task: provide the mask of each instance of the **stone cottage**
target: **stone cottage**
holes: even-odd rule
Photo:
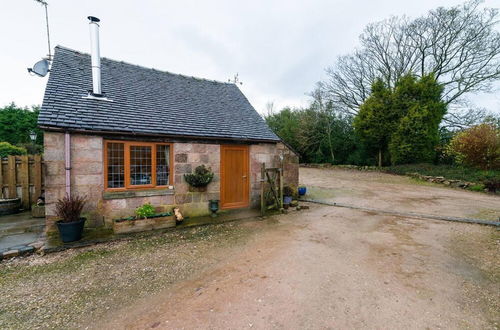
[[[209,214],[208,199],[219,199],[221,209],[258,207],[260,202],[260,167],[263,162],[268,167],[284,166],[285,185],[298,186],[298,158],[267,126],[236,85],[169,73],[99,57],[98,44],[93,43],[92,56],[62,47],[56,47],[38,124],[44,131],[44,147],[47,230],[54,230],[54,203],[66,194],[86,195],[88,199],[85,211],[89,224],[110,226],[114,218],[133,215],[136,208],[148,201],[163,213],[178,205],[188,217]],[[190,173],[202,163],[211,168],[215,175],[205,192],[190,191],[183,174]],[[91,18],[91,26],[98,23],[97,18]]]

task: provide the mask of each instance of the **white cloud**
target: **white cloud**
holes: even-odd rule
[[[435,7],[455,5],[461,2],[456,0],[431,0],[409,1],[394,0],[278,1],[137,1],[133,0],[115,1],[88,0],[84,1],[48,0],[52,40],[53,46],[59,44],[85,52],[89,50],[88,29],[86,16],[93,15],[101,18],[101,44],[103,56],[172,72],[225,81],[237,72],[243,82],[242,90],[258,111],[263,111],[267,102],[273,101],[276,107],[305,105],[308,99],[307,94],[324,75],[324,68],[332,64],[337,56],[351,51],[357,44],[358,36],[366,24],[395,15],[417,16]],[[2,17],[0,29],[5,32],[0,35],[2,72],[0,83],[0,106],[12,101],[22,105],[41,104],[47,78],[29,77],[26,69],[47,53],[43,8],[33,1],[7,1],[2,4]],[[476,98],[488,108],[499,108],[499,97],[489,95]],[[494,6],[495,0],[488,0],[485,5]]]

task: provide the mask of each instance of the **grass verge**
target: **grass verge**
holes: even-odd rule
[[[403,165],[391,166],[383,168],[385,172],[394,174],[403,175],[410,173],[417,173],[428,176],[441,176],[447,179],[454,180],[460,180],[470,182],[478,183],[478,184],[491,179],[500,179],[500,170],[482,170],[471,168],[458,166],[446,165],[422,164],[410,164],[408,165]]]

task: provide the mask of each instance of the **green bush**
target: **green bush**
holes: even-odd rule
[[[475,191],[480,192],[484,191],[485,187],[483,184],[478,184],[476,185],[470,186],[468,189],[472,191]]]
[[[155,216],[155,208],[149,203],[147,203],[137,208],[135,212],[137,216],[138,219],[152,217],[154,214]]]
[[[493,179],[489,179],[484,182],[484,187],[490,192],[497,193],[495,192],[500,191],[500,178],[491,178]]]
[[[450,141],[448,152],[454,156],[459,163],[483,169],[500,169],[500,128],[493,124],[488,124],[484,123],[470,128],[459,133]]]
[[[43,131],[37,127],[37,123],[39,112],[39,106],[34,106],[29,109],[25,107],[20,107],[13,103],[0,108],[0,141],[5,141],[17,146],[22,143],[32,143],[29,132],[34,131],[37,135],[35,143],[39,145],[43,145]]]
[[[191,185],[193,187],[204,187],[208,185],[212,180],[214,176],[214,173],[212,172],[210,167],[205,167],[205,165],[201,165],[197,167],[196,166],[195,173],[193,174],[184,174],[184,177],[187,183]]]
[[[25,155],[27,152],[25,148],[18,147],[11,144],[7,142],[0,142],[0,157],[6,157],[10,155]]]

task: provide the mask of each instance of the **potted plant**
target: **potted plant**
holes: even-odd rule
[[[146,219],[155,215],[155,209],[150,203],[146,203],[136,209],[135,214],[136,212],[137,219]]]
[[[86,196],[71,195],[71,196],[66,195],[66,196],[58,200],[55,207],[55,211],[60,220],[56,222],[62,242],[66,243],[80,240],[81,238],[86,218],[81,217],[82,210],[86,203]]]
[[[293,189],[289,186],[285,186],[283,189],[283,204],[286,205],[290,205],[292,201],[294,192]]]
[[[135,210],[135,216],[133,216],[122,218],[114,219],[113,224],[113,229],[114,233],[119,234],[129,233],[168,228],[176,226],[176,221],[174,216],[171,212],[157,213],[154,206],[149,203],[146,203]]]
[[[205,167],[205,165],[201,165],[195,168],[195,173],[191,174],[183,174],[186,181],[190,186],[190,191],[205,191],[208,184],[213,180],[214,174],[210,167]]]

